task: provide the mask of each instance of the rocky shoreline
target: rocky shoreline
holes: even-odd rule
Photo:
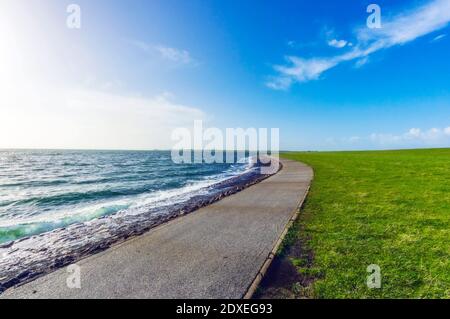
[[[150,209],[144,213],[136,215],[128,215],[120,213],[59,229],[36,236],[29,237],[0,245],[0,294],[11,287],[28,282],[38,277],[49,273],[57,269],[76,262],[86,257],[105,250],[130,238],[138,236],[159,225],[213,203],[227,196],[234,194],[271,176],[260,174],[262,164],[258,163],[254,168],[240,175],[215,184],[206,188],[206,194],[195,194],[187,200],[173,204]],[[282,168],[281,162],[278,169]]]

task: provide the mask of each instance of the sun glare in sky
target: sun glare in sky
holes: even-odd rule
[[[88,82],[96,80],[94,75],[97,70],[91,68],[93,64],[85,63],[94,57],[85,58],[88,50],[79,36],[66,27],[66,12],[61,9],[59,19],[50,16],[53,12],[45,12],[45,6],[40,6],[34,1],[30,7],[21,3],[7,2],[2,2],[2,9],[0,13],[0,37],[1,41],[0,54],[1,65],[0,78],[0,148],[64,148],[109,149],[140,149],[167,148],[170,144],[170,131],[180,125],[190,125],[190,120],[203,119],[204,113],[198,109],[174,103],[172,95],[164,92],[153,97],[142,97],[138,94],[120,94],[109,88],[114,84],[104,82],[96,87]]]

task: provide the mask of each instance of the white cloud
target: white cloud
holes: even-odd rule
[[[329,57],[317,57],[306,59],[298,57],[287,57],[288,65],[273,67],[279,73],[267,83],[268,87],[276,89],[286,89],[296,82],[304,82],[319,79],[321,74],[341,63],[357,59],[357,66],[367,62],[366,58],[371,54],[380,50],[407,43],[430,33],[441,29],[447,26],[450,21],[450,0],[435,0],[405,13],[400,14],[390,19],[385,18],[381,29],[371,29],[364,26],[356,31],[356,42],[348,52],[340,55]],[[276,85],[280,78],[285,85]]]
[[[76,89],[63,89],[50,86],[38,86],[34,84],[25,85],[15,91],[4,92],[0,97],[0,148],[63,148],[114,149],[169,149],[173,144],[171,137],[172,130],[178,127],[191,127],[194,120],[206,120],[205,114],[200,109],[174,102],[173,97],[166,92],[154,97],[148,98],[136,96],[127,96],[94,90]]]
[[[284,90],[290,87],[293,81],[291,78],[286,76],[287,77],[275,77],[269,80],[266,85],[270,88],[274,89],[275,90]]]
[[[183,49],[179,49],[163,45],[152,45],[142,41],[131,40],[130,43],[141,50],[148,54],[157,53],[159,57],[163,59],[173,63],[177,65],[196,65],[197,61],[192,57],[189,51]]]
[[[435,42],[440,40],[446,37],[446,34],[441,34],[437,36],[434,38],[433,38],[432,42]]]
[[[444,132],[445,134],[450,136],[450,127],[448,127],[444,129]]]
[[[332,149],[369,149],[392,148],[409,148],[432,147],[450,147],[450,126],[445,128],[432,128],[425,130],[418,128],[412,128],[403,133],[398,134],[390,133],[373,133],[367,136],[335,137],[328,137],[325,141],[328,147],[332,147]]]
[[[367,56],[361,58],[356,61],[355,66],[357,68],[359,68],[363,66],[368,63],[369,59],[369,57]]]
[[[129,43],[145,52],[150,53],[152,50],[153,46],[145,42],[136,40],[130,40],[125,42],[129,42]]]
[[[317,79],[323,72],[335,66],[336,62],[332,60],[324,59],[306,59],[290,56],[285,58],[292,65],[288,67],[284,66],[275,66],[275,70],[279,72],[280,76],[275,77],[266,85],[274,89],[286,89],[290,87],[293,82],[304,82]]]
[[[169,47],[159,45],[154,47],[158,51],[162,58],[163,58],[170,61],[181,64],[193,64],[195,61],[187,50],[181,50]]]
[[[328,40],[328,45],[336,48],[342,48],[344,47],[349,43],[345,40],[341,40],[333,39],[329,41]]]
[[[438,128],[433,128],[423,131],[418,128],[412,128],[406,132],[402,134],[397,135],[393,134],[384,134],[374,133],[370,135],[369,140],[374,143],[378,145],[387,146],[439,146],[437,145],[446,146],[450,146],[450,127],[442,129]]]
[[[417,128],[411,128],[407,134],[410,136],[418,138],[416,137],[420,137],[421,133],[421,130]]]
[[[296,43],[296,42],[292,40],[288,40],[290,41],[287,41],[287,45],[290,47],[295,47]]]

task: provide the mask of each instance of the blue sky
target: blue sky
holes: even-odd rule
[[[2,30],[8,36],[1,47],[4,71],[0,88],[3,92],[0,147],[95,148],[170,148],[170,131],[173,126],[190,126],[194,119],[203,119],[207,126],[222,127],[280,127],[281,148],[292,150],[372,149],[450,146],[450,28],[450,0],[406,1],[248,1],[167,1],[111,1],[107,0],[45,1],[2,1]],[[75,2],[81,7],[81,29],[69,29],[65,26],[66,6]],[[382,29],[367,28],[367,6],[374,2],[381,7]]]

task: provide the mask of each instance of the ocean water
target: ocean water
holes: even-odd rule
[[[208,193],[213,185],[248,171],[250,166],[245,158],[239,158],[235,164],[173,164],[169,151],[73,151],[39,150],[0,150],[0,244],[47,233],[56,230],[69,228],[79,229],[73,225],[91,225],[94,220],[120,216],[122,221],[134,221],[139,214],[163,214],[164,210],[157,209],[185,201],[195,195]]]

